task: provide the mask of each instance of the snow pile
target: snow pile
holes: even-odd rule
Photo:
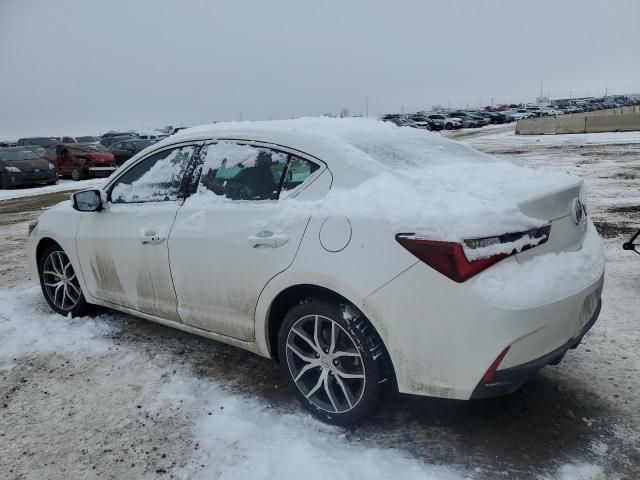
[[[601,467],[589,464],[581,463],[583,464],[568,464],[561,467],[556,477],[557,480],[607,480],[608,476],[606,476]],[[548,477],[542,477],[546,480],[553,480]]]
[[[474,279],[472,288],[475,293],[491,302],[502,306],[520,308],[551,302],[568,296],[598,280],[604,271],[605,259],[603,244],[591,220],[589,220],[581,249],[574,251],[550,252],[532,258],[521,264],[516,262],[515,258],[500,262],[483,272]]]
[[[13,359],[21,356],[42,353],[61,353],[95,354],[106,352],[110,345],[106,338],[117,330],[105,321],[107,317],[100,316],[92,318],[65,318],[51,311],[42,298],[42,293],[39,287],[34,285],[26,288],[15,288],[8,290],[0,290],[0,303],[3,307],[0,313],[0,336],[2,340],[0,348],[0,365],[12,363]],[[41,299],[40,303],[33,300]]]
[[[231,123],[199,127],[182,131],[175,135],[182,139],[207,136],[223,138],[241,137],[280,142],[318,156],[327,162],[334,176],[332,189],[323,200],[310,202],[291,197],[282,201],[284,222],[294,216],[343,216],[383,220],[393,229],[413,232],[433,239],[459,241],[465,238],[488,236],[529,229],[542,225],[545,219],[529,218],[520,211],[517,204],[547,191],[557,191],[577,184],[581,180],[568,175],[553,175],[520,167],[488,156],[435,134],[367,119],[343,119],[307,118],[288,121]]]
[[[347,441],[341,429],[325,425],[305,414],[286,414],[270,408],[266,405],[226,391],[213,383],[189,378],[179,378],[163,386],[155,408],[162,411],[185,408],[196,411],[195,432],[201,456],[195,460],[194,473],[188,477],[207,479],[232,479],[255,480],[262,479],[299,480],[302,474],[308,480],[325,479],[330,474],[333,478],[380,480],[399,477],[409,480],[461,480],[466,477],[447,467],[428,465],[407,456],[398,451],[367,447]],[[204,469],[196,468],[202,464]]]

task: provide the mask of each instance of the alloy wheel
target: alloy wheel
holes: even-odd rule
[[[352,337],[340,324],[325,316],[319,315],[306,315],[295,322],[287,335],[286,346],[287,365],[293,381],[305,398],[319,408],[330,413],[345,413],[356,407],[362,398],[365,388],[366,379],[363,359]]]
[[[49,254],[44,263],[42,272],[44,288],[49,298],[53,304],[61,310],[70,311],[77,305],[81,298],[81,290],[77,276],[68,257],[63,251],[55,250]]]

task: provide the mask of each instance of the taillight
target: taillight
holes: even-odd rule
[[[506,257],[506,255],[499,255],[479,260],[469,261],[465,255],[461,244],[452,242],[445,242],[429,240],[398,234],[395,239],[411,253],[425,263],[447,277],[456,282],[461,283],[477,274]]]
[[[459,243],[430,240],[410,234],[397,234],[395,238],[401,245],[420,260],[457,283],[462,283],[505,258],[548,241],[550,225],[542,227],[524,232],[512,233],[499,236],[465,240],[464,245]]]

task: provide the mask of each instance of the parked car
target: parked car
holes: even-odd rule
[[[508,116],[500,112],[489,112],[485,111],[485,112],[478,113],[490,122],[488,123],[495,124],[502,124],[509,122]]]
[[[431,114],[426,117],[434,122],[440,129],[444,129],[449,130],[454,129],[461,128],[462,124],[460,119],[448,117],[442,114]]]
[[[134,140],[138,138],[138,137],[126,134],[120,135],[113,135],[106,137],[102,138],[99,143],[104,147],[109,148],[113,144],[120,141],[127,140]]]
[[[50,307],[62,316],[86,314],[89,304],[101,305],[218,340],[279,361],[288,384],[305,407],[324,421],[344,425],[357,422],[372,412],[384,390],[460,399],[481,398],[513,392],[542,366],[558,363],[569,349],[575,347],[598,318],[605,260],[598,235],[581,202],[581,180],[541,175],[495,160],[442,137],[368,120],[303,119],[294,121],[223,124],[187,130],[160,142],[115,173],[102,188],[75,193],[73,199],[47,210],[30,227],[27,259]]]
[[[117,166],[121,166],[126,161],[155,142],[154,141],[137,139],[129,139],[127,140],[119,141],[112,144],[108,149],[113,154]]]
[[[0,148],[0,188],[5,189],[14,186],[32,184],[46,184],[51,185],[57,183],[58,178],[55,166],[51,164],[41,156],[30,149],[22,147]]]
[[[60,176],[70,176],[75,181],[91,177],[106,177],[112,174],[117,168],[114,157],[110,152],[100,145],[73,143],[71,144],[58,144],[49,148],[46,153],[45,158],[56,167]]]
[[[145,133],[139,133],[138,132],[137,137],[144,140],[153,140],[157,141],[161,139],[161,135],[159,134]]]
[[[56,137],[27,137],[25,138],[20,138],[17,142],[17,146],[33,145],[45,147],[46,148],[50,146],[60,142],[60,139]]]

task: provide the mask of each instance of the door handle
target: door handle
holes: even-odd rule
[[[166,238],[165,236],[152,232],[145,232],[145,233],[142,239],[142,244],[149,245],[157,245],[163,243]]]
[[[276,234],[272,231],[264,230],[266,231],[261,231],[254,235],[249,236],[247,240],[252,248],[263,246],[267,247],[276,248],[281,246],[285,244],[289,241],[289,237],[284,234]]]

